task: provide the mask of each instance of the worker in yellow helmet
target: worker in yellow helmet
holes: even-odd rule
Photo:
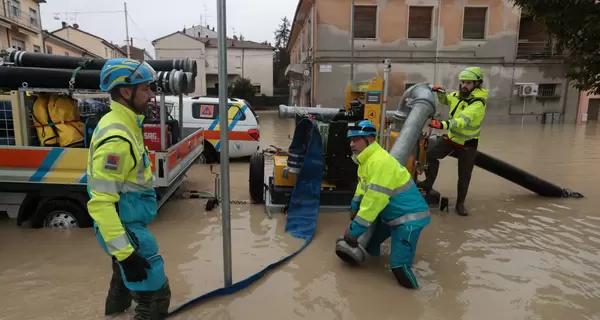
[[[453,153],[458,159],[458,179],[456,209],[457,213],[462,216],[468,216],[468,211],[465,206],[465,202],[475,161],[480,136],[481,124],[484,119],[486,110],[486,101],[488,97],[488,91],[481,88],[484,78],[480,67],[468,67],[460,72],[459,77],[460,85],[459,90],[448,95],[448,104],[450,108],[449,121],[431,120],[429,126],[438,129],[448,130],[447,134],[437,140],[429,146],[427,154],[427,162],[426,179],[417,186],[427,191],[432,188],[438,173],[439,165],[439,160]]]
[[[155,96],[150,87],[150,83],[156,79],[156,71],[147,63],[125,58],[108,59],[100,73],[100,89],[111,93],[111,111],[102,117],[93,133],[89,149],[87,175],[87,185],[90,198],[88,205],[89,214],[94,220],[94,226],[97,238],[104,251],[112,258],[112,277],[105,306],[105,315],[112,315],[123,312],[130,307],[133,299],[137,304],[135,311],[135,320],[154,319],[163,319],[167,317],[171,294],[169,284],[164,269],[164,260],[158,252],[158,244],[146,226],[154,220],[157,214],[157,199],[153,184],[153,177],[148,152],[144,144],[142,125],[149,101]]]

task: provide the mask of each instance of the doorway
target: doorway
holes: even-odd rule
[[[587,121],[590,122],[598,122],[599,111],[600,107],[600,100],[599,98],[595,98],[593,99],[589,99],[588,108],[587,112],[588,116]]]

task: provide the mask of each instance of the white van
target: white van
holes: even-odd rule
[[[219,99],[212,97],[183,97],[183,128],[184,136],[191,134],[200,127],[204,128],[205,145],[203,155],[207,163],[218,161],[220,149],[220,132]],[[249,157],[260,149],[260,132],[258,116],[248,102],[242,99],[230,98],[229,103],[228,121],[229,125],[229,152],[230,158],[234,158]],[[168,111],[175,120],[179,119],[178,111],[179,101],[179,97],[175,96],[166,96],[165,101],[175,107]],[[160,98],[156,97],[158,103]]]

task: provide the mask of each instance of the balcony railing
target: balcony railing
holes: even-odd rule
[[[564,56],[564,52],[558,48],[554,42],[550,41],[537,41],[519,40],[517,50],[517,58],[533,59],[548,58],[555,58]]]

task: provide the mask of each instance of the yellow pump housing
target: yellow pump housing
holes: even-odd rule
[[[351,82],[346,89],[345,110],[350,112],[352,100],[357,100],[364,104],[364,119],[372,122],[379,131],[381,117],[382,107],[385,97],[383,96],[384,82],[383,77],[375,77],[368,80],[356,80]],[[278,155],[274,157],[273,184],[279,187],[294,187],[296,180],[296,175],[292,173],[286,173],[285,171],[287,164],[287,156]],[[419,164],[424,164],[426,155],[427,139],[423,135],[419,141],[419,147],[415,148],[404,165],[414,178],[422,168]],[[387,134],[383,147],[387,149],[391,148],[399,135],[400,131],[390,130]],[[322,189],[334,189],[337,187],[323,180]]]

